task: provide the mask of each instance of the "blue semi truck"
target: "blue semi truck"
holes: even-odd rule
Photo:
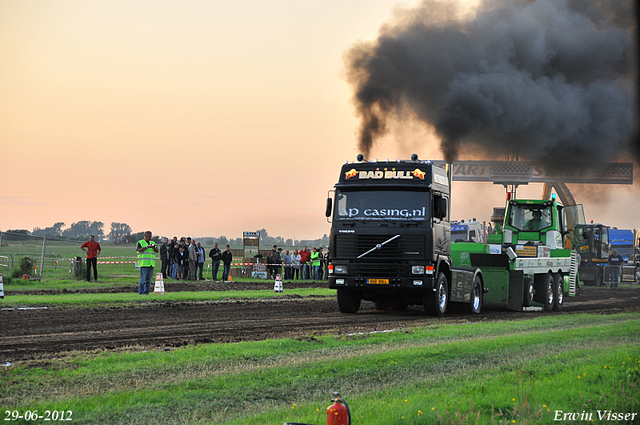
[[[610,228],[609,233],[609,238],[611,251],[617,250],[619,255],[621,255],[624,259],[624,264],[622,270],[622,281],[629,282],[638,282],[640,277],[639,275],[638,240],[638,230]]]

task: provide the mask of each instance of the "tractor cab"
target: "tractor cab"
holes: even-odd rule
[[[573,234],[573,246],[580,255],[583,262],[594,263],[607,263],[610,249],[609,236],[609,227],[601,224],[580,224],[575,226]]]
[[[562,218],[562,205],[554,200],[510,200],[507,205],[503,230],[503,243],[518,245],[545,245],[552,249],[562,248],[562,236],[564,232],[564,226]]]

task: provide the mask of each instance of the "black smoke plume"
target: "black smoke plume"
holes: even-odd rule
[[[354,99],[361,121],[359,148],[367,155],[378,138],[386,133],[390,118],[416,117],[434,129],[441,139],[441,148],[447,160],[464,159],[464,145],[475,145],[492,157],[514,152],[524,159],[545,161],[550,167],[566,161],[587,163],[611,161],[634,151],[636,75],[634,3],[630,0],[483,0],[472,16],[460,17],[461,4],[453,0],[423,0],[416,8],[399,11],[392,22],[382,27],[376,41],[354,45],[345,55],[348,81],[354,92]]]

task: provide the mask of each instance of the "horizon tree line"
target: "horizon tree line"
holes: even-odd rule
[[[3,232],[5,240],[17,240],[22,237],[36,236],[41,237],[81,240],[88,239],[90,235],[94,235],[97,240],[112,242],[118,244],[134,243],[144,237],[144,231],[132,233],[132,228],[127,223],[111,222],[110,231],[105,234],[103,222],[86,220],[72,223],[66,230],[64,222],[56,222],[52,226],[43,228],[35,227],[32,232],[25,229],[11,229]],[[328,246],[329,240],[327,233],[317,239],[306,239],[284,238],[280,236],[270,236],[265,228],[259,230],[261,248],[267,249],[275,245],[282,247],[321,246]],[[232,248],[242,248],[242,237],[234,238],[228,238],[225,234],[217,237],[207,236],[199,236],[190,235],[200,241],[204,246],[211,246],[215,242],[222,246],[229,244]],[[175,235],[156,235],[153,239],[159,244],[164,236],[171,238]]]

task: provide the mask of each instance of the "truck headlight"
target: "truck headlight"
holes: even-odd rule
[[[346,274],[348,273],[348,269],[346,265],[334,265],[333,269],[335,274]]]
[[[421,265],[413,265],[412,268],[412,274],[424,274],[425,272],[425,267]]]

